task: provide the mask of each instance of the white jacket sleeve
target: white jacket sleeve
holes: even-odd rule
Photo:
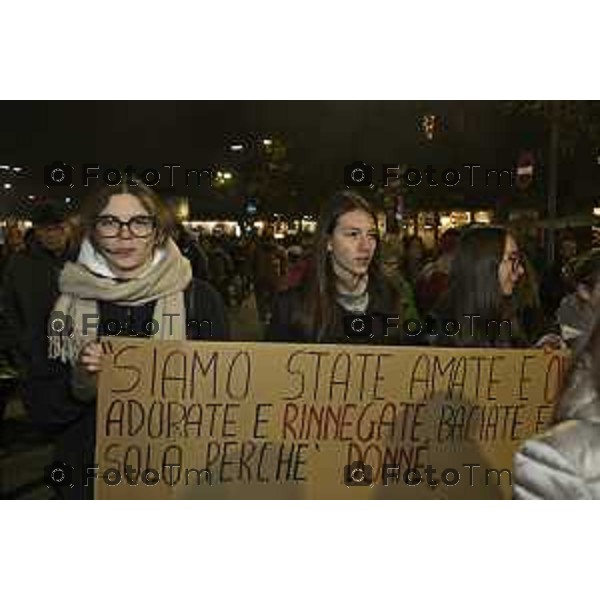
[[[571,452],[563,452],[560,443],[556,445],[556,439],[544,436],[527,441],[514,457],[513,476],[513,499],[591,499],[595,497],[594,490],[594,482],[587,480],[576,461],[572,460]]]
[[[600,401],[596,379],[593,375],[594,363],[590,354],[586,353],[579,360],[561,397],[557,417],[562,420],[544,433],[525,442],[514,457],[513,472],[513,497],[519,499],[600,499]]]

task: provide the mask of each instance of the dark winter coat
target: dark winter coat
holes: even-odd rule
[[[294,320],[294,316],[302,313],[303,295],[305,291],[304,284],[281,293],[275,299],[271,320],[267,333],[267,341],[273,341],[307,343],[336,343],[340,344],[357,343],[371,343],[387,345],[402,343],[410,343],[402,334],[403,315],[399,314],[400,303],[395,289],[385,280],[378,286],[369,284],[369,303],[365,314],[373,329],[369,331],[368,324],[364,335],[353,334],[349,326],[352,320],[363,315],[351,313],[338,304],[335,305],[335,315],[333,321],[329,323],[323,339],[317,340],[315,335],[305,331]],[[387,337],[383,321],[383,316],[400,317],[389,322]]]
[[[57,257],[33,240],[28,249],[12,256],[8,261],[3,272],[2,291],[2,333],[19,370],[21,382],[21,396],[32,421],[40,430],[51,432],[78,418],[81,409],[70,401],[70,378],[63,364],[47,359],[47,321],[58,295],[58,280],[61,269],[69,256]]]

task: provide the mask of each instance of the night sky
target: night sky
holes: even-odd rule
[[[11,101],[2,103],[0,117],[0,160],[2,164],[29,166],[28,178],[18,185],[24,193],[53,194],[43,186],[43,166],[55,160],[63,160],[75,166],[88,162],[114,166],[159,167],[168,161],[189,168],[236,165],[226,146],[236,141],[269,137],[281,139],[287,147],[286,161],[292,165],[288,180],[291,195],[281,199],[282,210],[315,208],[317,199],[343,186],[343,166],[353,160],[364,160],[378,167],[383,163],[406,163],[422,168],[426,165],[459,167],[465,162],[475,162],[497,168],[510,168],[522,148],[538,147],[542,157],[547,145],[547,133],[541,120],[518,118],[506,114],[498,102],[329,101]],[[241,203],[240,194],[233,193],[228,197],[216,196],[210,188],[179,187],[166,193],[187,195],[207,207],[218,203],[228,209]],[[417,127],[418,116],[431,113],[439,116],[442,126],[431,141]],[[580,172],[581,180],[596,182],[595,172],[586,167]],[[459,188],[452,189],[452,194],[481,195],[482,189],[468,190]],[[15,197],[4,195],[4,207],[10,206]],[[83,191],[77,187],[70,192],[77,197]],[[432,194],[439,196],[441,191],[433,189]]]

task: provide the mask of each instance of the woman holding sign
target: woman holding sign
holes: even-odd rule
[[[77,481],[79,465],[93,464],[95,431],[95,407],[97,376],[101,368],[102,348],[98,340],[101,335],[150,336],[158,340],[212,339],[223,340],[228,338],[228,328],[223,303],[218,293],[206,282],[193,279],[191,264],[182,255],[169,235],[171,225],[168,211],[154,191],[140,183],[106,186],[88,200],[82,215],[86,233],[76,262],[67,263],[60,276],[59,287],[61,294],[50,317],[49,330],[49,353],[71,366],[73,394],[90,408],[85,417],[65,434],[62,459],[74,468]]]
[[[279,295],[275,302],[267,339],[273,341],[316,343],[369,343],[373,341],[385,344],[398,343],[402,336],[402,294],[381,273],[379,258],[379,238],[376,215],[365,199],[353,192],[345,191],[336,194],[324,207],[319,217],[315,243],[310,266],[302,284]]]

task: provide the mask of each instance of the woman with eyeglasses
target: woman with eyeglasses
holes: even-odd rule
[[[432,318],[425,321],[427,339],[434,345],[450,345],[480,347],[508,347],[522,345],[522,333],[515,316],[513,293],[517,284],[524,274],[523,264],[515,238],[503,227],[475,227],[464,231],[460,238],[450,271],[447,292],[433,312]]]
[[[95,429],[95,406],[97,377],[101,367],[102,348],[98,336],[115,335],[134,337],[152,336],[154,340],[229,339],[228,327],[222,300],[218,293],[207,283],[193,278],[191,264],[182,255],[169,234],[171,227],[169,213],[153,190],[137,182],[133,185],[106,186],[89,199],[82,212],[82,222],[85,233],[77,261],[67,263],[61,273],[59,283],[60,294],[49,324],[49,353],[51,358],[59,358],[71,367],[73,393],[76,398],[89,404],[88,416],[67,434],[62,450],[65,462],[72,464],[93,464]],[[61,335],[61,316],[70,327],[69,335]]]

